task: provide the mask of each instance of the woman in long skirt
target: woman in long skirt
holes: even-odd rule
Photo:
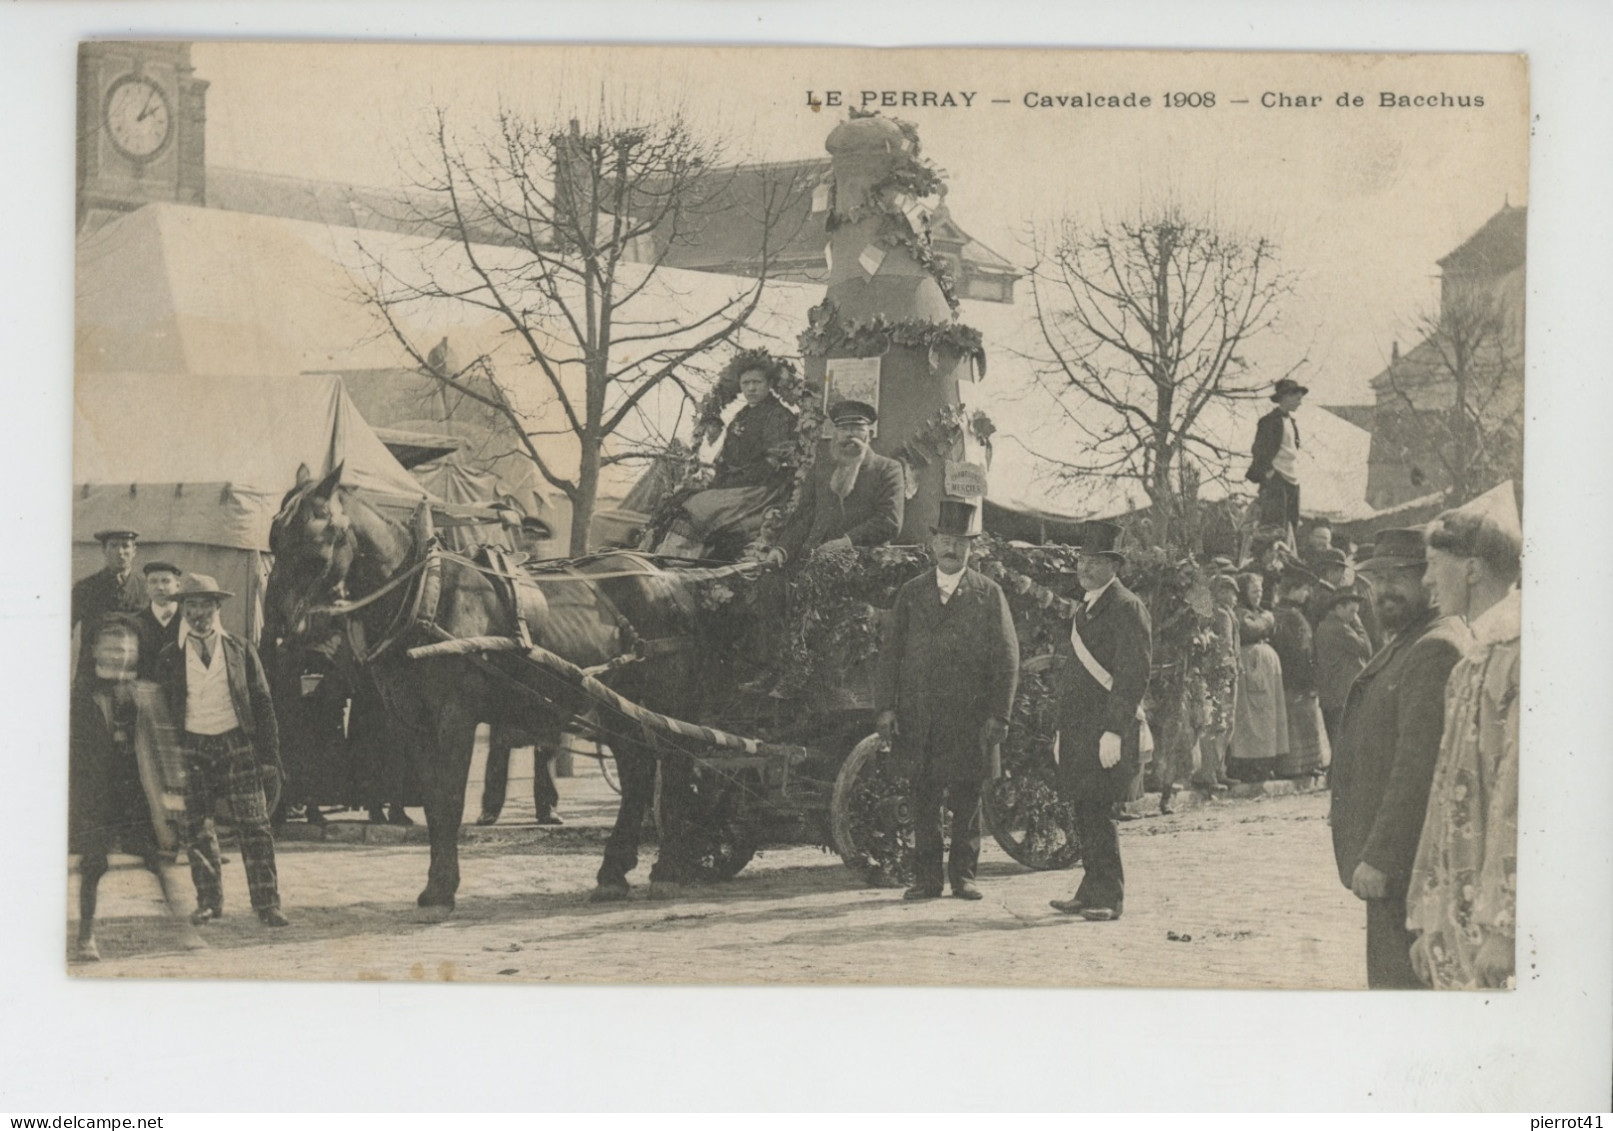
[[[1243,573],[1238,578],[1242,603],[1239,610],[1240,658],[1239,684],[1234,730],[1228,758],[1228,776],[1243,782],[1270,780],[1278,758],[1289,754],[1289,731],[1280,660],[1268,642],[1274,628],[1274,616],[1260,607],[1263,596],[1263,579],[1259,574]]]

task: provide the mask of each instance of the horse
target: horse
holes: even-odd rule
[[[626,698],[673,716],[697,712],[702,678],[695,588],[627,551],[581,559],[545,578],[436,551],[420,517],[402,523],[342,480],[342,465],[316,482],[303,468],[271,525],[273,567],[266,589],[266,621],[275,624],[285,647],[317,645],[339,630],[345,643],[339,655],[373,685],[386,707],[392,738],[414,759],[424,791],[430,846],[428,881],[416,900],[420,907],[452,912],[459,883],[458,844],[476,727],[484,722],[554,737],[580,720],[615,750],[623,797],[596,879],[595,900],[627,899],[645,815],[654,802],[657,756],[663,773],[661,846],[650,875],[652,897],[691,878],[681,798],[691,789],[692,764],[684,753],[668,749],[638,724],[601,707],[539,665],[504,652],[408,657],[408,649],[452,638],[523,637],[584,669],[607,670],[602,680]]]

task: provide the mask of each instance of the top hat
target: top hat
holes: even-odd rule
[[[941,499],[939,505],[939,512],[936,524],[930,527],[933,535],[949,535],[965,537],[977,537],[981,531],[972,529],[978,507],[970,502],[953,499]]]
[[[1089,521],[1083,524],[1080,543],[1077,549],[1082,554],[1107,556],[1119,562],[1124,562],[1126,556],[1116,548],[1122,533],[1121,528],[1113,523],[1101,521]]]
[[[144,565],[142,569],[143,574],[148,576],[154,572],[165,571],[180,576],[185,572],[171,562],[159,560],[153,560]]]
[[[190,598],[213,598],[220,602],[234,596],[233,592],[221,589],[215,578],[207,575],[192,573],[185,577],[180,588],[175,596],[180,601]]]
[[[1422,567],[1426,565],[1426,540],[1422,528],[1394,528],[1378,532],[1372,556],[1357,566],[1358,570],[1367,572],[1399,568]]]
[[[877,410],[871,405],[861,401],[847,399],[837,402],[829,411],[829,419],[836,425],[857,422],[872,424],[877,421]]]
[[[111,540],[118,539],[139,540],[139,532],[124,528],[116,528],[98,531],[93,534],[94,539],[104,544]]]
[[[1283,397],[1293,393],[1308,394],[1310,390],[1293,379],[1284,377],[1278,380],[1270,397],[1273,402],[1279,401]]]

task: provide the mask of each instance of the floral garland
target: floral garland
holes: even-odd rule
[[[973,358],[980,377],[986,374],[986,353],[980,331],[961,322],[936,323],[920,318],[892,320],[880,314],[865,321],[844,322],[833,303],[827,299],[809,312],[809,326],[798,337],[798,346],[803,356],[815,357],[844,356],[866,357],[882,355],[894,346],[923,350],[933,354],[947,352]]]
[[[804,379],[790,360],[774,356],[765,347],[738,351],[729,361],[698,405],[696,415],[696,437],[712,426],[721,429],[723,412],[740,394],[739,379],[743,373],[757,369],[773,374],[773,392],[786,404],[797,407],[806,396],[806,387]]]

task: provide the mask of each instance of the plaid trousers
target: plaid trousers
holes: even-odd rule
[[[206,736],[185,732],[183,743],[186,772],[185,815],[187,852],[199,906],[222,910],[223,900],[219,846],[212,818],[218,798],[226,799],[239,839],[252,907],[257,910],[279,906],[274,846],[260,771],[250,742],[242,730],[237,729],[222,735]]]

